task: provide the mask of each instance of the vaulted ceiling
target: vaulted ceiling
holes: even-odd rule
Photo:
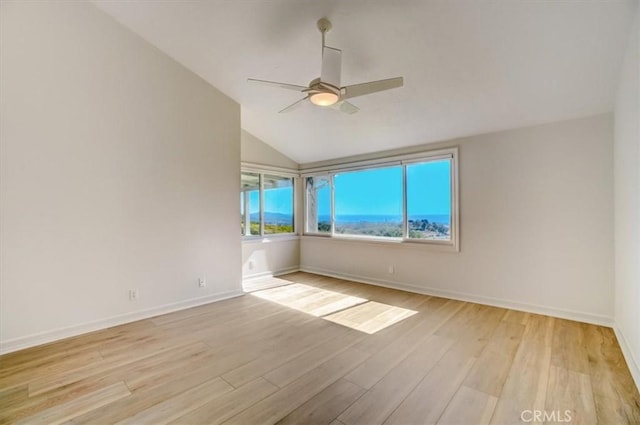
[[[586,1],[528,1],[328,0],[120,1],[98,0],[93,3],[242,105],[242,127],[283,153],[301,163],[433,142],[457,137],[586,116],[612,110],[624,46],[637,0]],[[405,87],[352,100],[361,110],[353,116],[307,104],[285,115],[277,112],[302,96],[295,92],[246,83],[249,77],[306,85],[321,72],[320,36],[315,21],[328,16],[334,27],[327,35],[327,44],[343,50],[342,80],[344,85],[404,75]]]

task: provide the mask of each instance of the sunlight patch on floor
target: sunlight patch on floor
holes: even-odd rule
[[[416,311],[394,306],[336,292],[322,289],[303,284],[287,282],[287,284],[280,282],[271,282],[274,287],[266,286],[266,289],[254,289],[251,295],[333,322],[369,334],[373,334],[417,313]]]
[[[336,292],[325,290],[302,284],[292,284],[254,292],[252,292],[253,295],[314,316],[319,317],[339,311],[349,307],[367,302],[368,300],[362,298],[351,296]]]
[[[417,313],[416,311],[377,302],[373,301],[372,301],[347,309],[325,317],[324,319],[370,334],[373,334],[413,315]]]
[[[269,278],[264,278],[246,281],[243,282],[243,290],[246,292],[252,292],[272,288],[289,285],[293,282],[275,277],[271,277]]]

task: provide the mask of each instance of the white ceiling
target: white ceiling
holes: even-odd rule
[[[242,105],[242,127],[298,162],[303,163],[432,142],[461,136],[532,125],[611,111],[625,42],[637,0],[603,1],[506,1],[349,0],[99,1],[94,2],[106,12],[206,80]],[[343,85],[404,75],[405,87],[352,100],[362,110],[350,116],[308,104],[288,114],[276,113],[302,96],[295,92],[246,83],[248,77],[305,85],[320,74],[320,36],[315,22],[324,15],[332,21],[333,29],[327,36],[327,44],[343,50]]]

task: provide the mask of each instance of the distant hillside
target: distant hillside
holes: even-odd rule
[[[291,214],[287,214],[272,212],[265,212],[264,217],[265,223],[289,224],[292,224],[293,218]],[[252,213],[250,216],[251,221],[259,221],[259,213]]]

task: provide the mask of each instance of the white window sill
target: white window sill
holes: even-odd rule
[[[341,236],[307,235],[303,235],[301,240],[318,241],[333,243],[349,243],[359,245],[390,246],[391,247],[405,249],[420,249],[443,252],[450,252],[454,253],[459,251],[458,247],[451,242],[445,241],[410,240],[398,238],[372,237],[351,236],[339,235]]]
[[[279,235],[271,235],[262,237],[260,236],[248,236],[242,237],[242,244],[262,243],[266,243],[283,242],[288,241],[299,240],[300,236],[296,234],[281,234]]]

